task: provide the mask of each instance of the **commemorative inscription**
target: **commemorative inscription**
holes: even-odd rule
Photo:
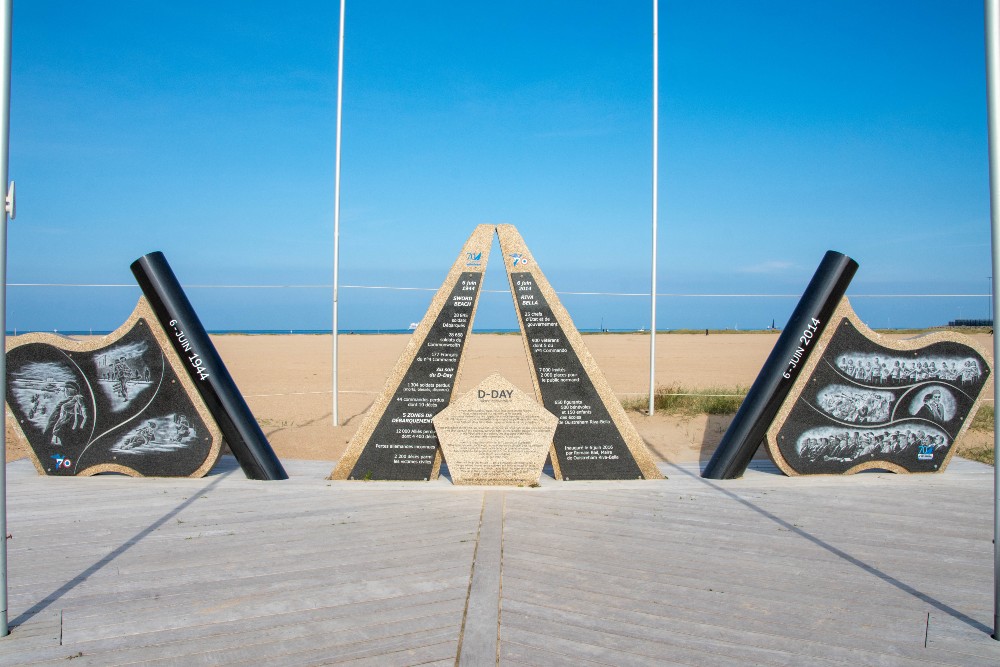
[[[521,315],[528,346],[545,408],[557,416],[559,422],[553,442],[564,479],[635,479],[643,476],[606,408],[531,275],[525,272],[511,272],[511,282],[516,290],[516,298]]]
[[[468,272],[462,274],[394,394],[390,403],[369,439],[368,445],[351,472],[351,479],[373,479],[426,480],[430,478],[438,444],[431,418],[442,410],[450,400],[459,360],[471,322],[471,315],[480,285],[480,273]]]
[[[559,419],[553,440],[553,468],[557,478],[571,480],[662,478],[640,437],[585,346],[581,337],[514,227],[500,224],[497,229],[537,394],[545,408]]]
[[[369,412],[331,476],[332,479],[373,480],[428,480],[436,476],[441,461],[432,418],[448,405],[460,370],[462,354],[471,328],[492,238],[493,226],[480,225],[467,242],[424,318],[397,364],[385,388]]]
[[[951,459],[954,441],[965,431],[991,372],[986,356],[966,337],[952,333],[936,333],[920,338],[901,341],[884,340],[864,325],[844,298],[818,344],[818,356],[811,358],[767,435],[770,454],[786,474],[847,474],[878,467],[898,472],[925,473],[942,471]]]
[[[462,354],[471,326],[494,232],[498,235],[538,399],[560,420],[549,452],[557,479],[662,479],[644,444],[580,337],[569,316],[531,258],[517,230],[512,225],[479,225],[470,237],[396,365],[382,393],[378,397],[331,475],[331,479],[377,480],[427,480],[436,477],[440,463],[439,441],[431,420],[448,404],[461,370]]]
[[[538,484],[558,419],[496,372],[436,416],[433,421],[453,483],[457,485],[471,484],[529,486]]]

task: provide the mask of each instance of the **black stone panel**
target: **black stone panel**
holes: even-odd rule
[[[989,365],[972,347],[946,340],[912,351],[892,350],[867,339],[846,317],[840,321],[824,353],[778,433],[777,444],[781,455],[794,470],[802,474],[839,474],[861,465],[877,467],[877,462],[890,462],[910,472],[934,472],[940,469],[989,376]]]
[[[17,347],[7,354],[7,393],[9,406],[46,474],[71,476],[98,466],[123,466],[145,476],[189,476],[200,468],[211,452],[212,438],[194,405],[182,388],[145,320],[139,319],[134,327],[114,343],[94,351],[70,352],[46,343],[32,343]]]
[[[624,439],[611,417],[588,374],[530,272],[511,272],[511,280],[542,397],[544,407],[559,418],[553,442],[564,480],[613,479],[635,479],[643,476]]]
[[[402,379],[350,474],[349,479],[402,480],[426,480],[430,478],[438,445],[432,418],[448,405],[453,391],[461,354],[472,323],[472,318],[481,283],[482,273],[463,271]]]

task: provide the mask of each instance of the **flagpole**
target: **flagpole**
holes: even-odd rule
[[[0,291],[0,449],[4,462],[0,469],[0,638],[8,635],[7,536],[6,489],[6,426],[5,422],[6,388],[6,356],[3,352],[6,348],[7,230],[8,213],[12,219],[14,215],[13,190],[11,186],[5,200],[0,233],[0,276],[3,282]],[[11,67],[12,21],[13,0],[3,0],[3,7],[0,13],[0,79],[0,183],[6,188],[8,183]]]
[[[994,277],[1000,275],[1000,148],[997,144],[1000,138],[1000,80],[1000,0],[985,0],[985,25],[989,171],[992,268]],[[1000,478],[997,474],[1000,458],[997,446],[1000,442],[1000,425],[995,420],[994,433],[994,514],[993,518],[994,558],[994,639],[1000,640]],[[995,334],[993,340],[993,368],[997,369],[997,360],[1000,355],[1000,341]],[[1000,312],[1000,302],[995,286],[992,290],[993,313]],[[994,405],[1000,404],[1000,382],[994,382]]]
[[[334,230],[333,267],[332,354],[332,419],[334,427],[339,425],[338,396],[339,392],[338,375],[338,316],[339,294],[339,242],[341,183],[342,110],[345,8],[346,0],[340,0],[337,96],[336,123],[335,191]]]
[[[655,348],[656,326],[657,270],[657,229],[658,207],[658,0],[653,0],[653,127],[652,150],[652,247],[651,270],[651,307],[649,381],[649,404],[648,413],[652,416],[655,410]]]

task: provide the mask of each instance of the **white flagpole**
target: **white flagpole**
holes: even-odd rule
[[[1000,0],[985,0],[985,25],[988,129],[992,268],[993,276],[1000,276],[1000,148],[997,144],[1000,139],[1000,44]],[[1000,458],[997,447],[1000,443],[1000,425],[995,422],[994,433],[994,625],[993,638],[1000,640],[1000,478],[997,474]],[[1000,355],[1000,340],[994,334],[993,345],[994,371],[997,367],[997,360]],[[994,313],[1000,312],[1000,306],[994,281],[992,300]],[[994,405],[1000,405],[1000,382],[994,382]]]
[[[653,0],[653,128],[652,151],[652,248],[651,271],[651,311],[649,377],[649,415],[653,415],[655,410],[655,348],[656,326],[657,270],[657,229],[658,207],[658,0]]]
[[[6,362],[5,351],[7,263],[7,228],[8,214],[14,218],[13,188],[10,188],[5,202],[0,231],[0,276],[3,282],[0,291],[0,454],[5,462],[0,465],[0,638],[9,635],[8,616],[7,558],[6,469],[5,407],[6,403]],[[8,183],[11,69],[12,21],[13,0],[3,0],[3,6],[0,12],[0,78],[0,181],[6,188]]]
[[[339,391],[338,376],[338,316],[339,294],[339,244],[341,169],[343,67],[344,57],[344,29],[346,0],[340,0],[339,32],[336,131],[335,188],[333,280],[332,354],[332,420],[334,426],[339,426],[338,395]]]

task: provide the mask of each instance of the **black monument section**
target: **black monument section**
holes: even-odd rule
[[[887,348],[865,337],[846,316],[839,323],[815,368],[777,433],[777,448],[788,467],[800,474],[839,474],[869,467],[897,467],[908,472],[936,472],[944,467],[951,448],[989,377],[989,364],[975,349],[957,342],[939,341],[913,351]]]
[[[124,336],[104,347],[86,352],[64,350],[48,343],[31,343],[16,347],[7,354],[6,388],[9,408],[33,450],[41,469],[48,475],[72,476],[96,469],[119,470],[123,468],[145,476],[188,476],[197,472],[211,452],[212,438],[195,405],[180,387],[177,378],[150,329],[150,323],[140,318]]]
[[[527,272],[511,272],[510,277],[533,363],[544,407],[559,419],[553,439],[563,480],[626,479],[643,478],[642,473],[618,428],[613,421],[591,380],[531,274]]]
[[[823,333],[858,268],[858,264],[852,259],[836,251],[827,251],[746,397],[702,474],[707,479],[734,479],[742,476],[765,436],[771,424],[791,390],[805,363],[816,347],[815,343]]]
[[[288,477],[226,368],[162,252],[154,252],[137,259],[130,267],[145,295],[162,328],[209,411],[217,423],[225,440],[248,478],[263,480],[282,480]]]
[[[364,447],[348,477],[357,480],[429,480],[433,471],[439,441],[431,419],[447,406],[451,397],[465,340],[469,333],[482,277],[482,272],[462,272],[424,340]]]

